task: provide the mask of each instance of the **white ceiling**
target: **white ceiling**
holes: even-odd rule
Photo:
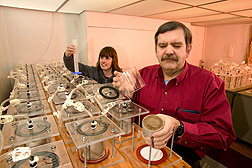
[[[36,0],[0,0],[0,6],[4,6],[28,9],[48,11],[55,12],[70,13],[74,13],[79,14],[85,11],[93,11],[117,14],[137,16],[160,19],[171,20],[176,20],[180,21],[189,22],[194,25],[205,26],[218,24],[235,23],[252,23],[252,0],[104,0]]]

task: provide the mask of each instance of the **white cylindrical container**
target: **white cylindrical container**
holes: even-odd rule
[[[159,116],[155,115],[148,115],[145,117],[144,118],[142,122],[143,134],[144,137],[148,137],[149,135],[149,137],[155,132],[157,132],[161,130],[164,126],[164,122]]]

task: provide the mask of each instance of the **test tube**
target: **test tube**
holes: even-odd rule
[[[74,59],[74,73],[72,74],[80,74],[79,70],[78,57],[78,53],[77,46],[78,48],[77,44],[77,40],[75,38],[74,40],[73,38],[72,43],[75,47],[76,49],[76,53],[73,55]]]

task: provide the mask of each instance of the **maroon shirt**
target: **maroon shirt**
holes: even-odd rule
[[[201,157],[205,155],[208,149],[214,148],[226,150],[236,137],[233,129],[230,106],[226,96],[224,82],[213,73],[204,69],[186,63],[183,72],[178,76],[168,82],[167,87],[164,82],[163,73],[160,65],[155,65],[146,67],[139,71],[144,80],[146,85],[136,93],[135,102],[150,110],[150,114],[157,114],[159,113],[169,115],[183,122],[184,126],[184,133],[180,140],[174,143],[191,148]]]

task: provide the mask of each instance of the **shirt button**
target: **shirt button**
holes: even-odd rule
[[[177,86],[178,86],[177,82],[176,85]]]
[[[203,147],[200,147],[201,150],[203,150]]]
[[[187,144],[189,142],[186,141],[183,143]]]
[[[163,107],[162,109],[161,107],[161,111],[164,111]]]
[[[167,92],[163,93],[166,95],[167,95]]]

